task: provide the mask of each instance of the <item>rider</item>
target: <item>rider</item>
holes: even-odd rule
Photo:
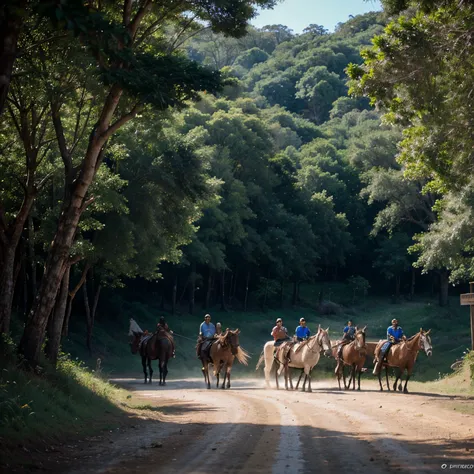
[[[296,328],[295,332],[295,336],[297,340],[297,341],[302,342],[302,341],[307,339],[310,337],[311,333],[309,329],[306,325],[306,322],[304,318],[300,318],[300,325]]]
[[[283,342],[290,340],[287,329],[283,326],[283,322],[281,318],[276,319],[276,325],[273,329],[271,333],[271,334],[274,339],[274,346],[276,347],[280,346]]]
[[[339,344],[337,353],[337,357],[338,359],[342,359],[342,351],[344,346],[354,340],[356,331],[356,327],[353,325],[353,321],[349,320],[343,330],[343,336],[341,341]]]
[[[213,338],[216,332],[216,328],[212,322],[211,324],[211,318],[210,314],[205,314],[204,320],[201,324],[199,330],[199,334],[196,349],[197,353],[197,357],[200,358],[201,347],[204,341],[209,340]]]
[[[222,335],[222,326],[220,322],[217,322],[216,325],[216,332],[214,336],[218,336]]]
[[[172,334],[172,332],[169,328],[168,324],[167,324],[165,319],[164,316],[161,316],[156,328],[157,330],[158,331],[163,330]]]
[[[173,337],[172,338],[173,331],[171,331],[166,321],[164,316],[161,316],[159,321],[156,327],[156,332],[164,331],[166,333],[166,337],[168,338],[171,343],[172,347],[172,356],[175,357],[175,347]]]
[[[392,325],[387,328],[387,339],[381,348],[379,356],[373,372],[375,374],[377,374],[392,345],[397,344],[403,340],[406,340],[406,338],[401,327],[398,326],[398,319],[392,319]]]

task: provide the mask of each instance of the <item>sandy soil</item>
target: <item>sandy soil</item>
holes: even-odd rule
[[[132,425],[96,438],[91,438],[58,453],[51,453],[43,467],[45,471],[74,474],[177,473],[324,473],[435,472],[459,470],[474,472],[474,416],[467,414],[460,407],[474,404],[474,400],[460,397],[421,393],[380,393],[375,383],[364,381],[362,392],[338,391],[334,380],[313,383],[313,393],[291,392],[264,388],[263,380],[233,380],[231,390],[205,389],[202,379],[171,380],[166,387],[144,385],[139,379],[116,379],[115,383],[133,391],[132,403],[145,405]],[[462,469],[453,465],[468,465]]]

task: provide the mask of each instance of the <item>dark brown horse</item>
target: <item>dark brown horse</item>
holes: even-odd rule
[[[239,339],[240,329],[232,330],[226,329],[225,333],[216,337],[210,348],[209,357],[202,355],[201,359],[203,367],[202,371],[207,388],[210,389],[209,364],[214,364],[214,374],[217,379],[217,389],[219,385],[220,370],[225,369],[224,378],[221,389],[230,388],[231,372],[235,357],[242,364],[247,365],[249,356],[247,352],[240,347]]]
[[[133,354],[139,353],[142,359],[143,370],[145,378],[143,383],[147,383],[147,378],[151,384],[153,372],[151,364],[151,360],[158,360],[159,364],[160,378],[159,385],[166,385],[166,377],[168,373],[167,365],[169,360],[173,355],[173,342],[171,334],[162,329],[156,332],[151,335],[147,335],[143,332],[135,321],[131,318],[130,325],[129,335],[133,336],[131,343],[131,350]],[[147,372],[147,364],[149,371],[149,378]]]

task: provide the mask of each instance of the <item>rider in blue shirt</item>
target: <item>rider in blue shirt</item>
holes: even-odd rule
[[[300,325],[296,328],[295,333],[296,339],[300,342],[304,340],[309,338],[311,334],[310,330],[306,326],[306,322],[304,318],[300,318]]]
[[[353,324],[352,320],[349,320],[343,330],[343,336],[342,340],[339,345],[338,349],[337,354],[338,359],[342,359],[342,352],[344,345],[345,345],[353,341],[355,337],[356,329],[357,329]]]
[[[213,338],[216,332],[216,328],[212,322],[211,324],[211,318],[210,314],[206,314],[204,318],[204,322],[201,323],[199,330],[199,335],[197,345],[196,347],[197,357],[201,359],[201,346],[205,340],[209,340]]]
[[[392,319],[392,325],[387,328],[387,340],[380,349],[380,353],[376,364],[373,371],[374,374],[377,375],[381,368],[384,360],[386,360],[386,356],[388,355],[390,348],[393,344],[397,344],[406,338],[401,327],[398,326],[398,319]]]

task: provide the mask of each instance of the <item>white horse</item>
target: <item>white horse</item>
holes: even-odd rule
[[[300,343],[295,344],[291,350],[289,368],[296,368],[303,369],[305,374],[305,379],[303,387],[303,392],[305,389],[306,380],[309,380],[309,390],[311,393],[311,371],[315,365],[319,362],[320,356],[322,351],[331,352],[331,345],[328,333],[329,327],[325,330],[319,325],[317,334],[309,338],[303,347],[299,350]],[[274,354],[274,341],[270,341],[265,344],[262,354],[259,359],[256,369],[258,369],[263,361],[265,362],[264,371],[266,384],[269,389],[270,372],[275,361]],[[277,368],[276,379],[278,389],[278,376],[284,368],[284,361],[282,360]]]

